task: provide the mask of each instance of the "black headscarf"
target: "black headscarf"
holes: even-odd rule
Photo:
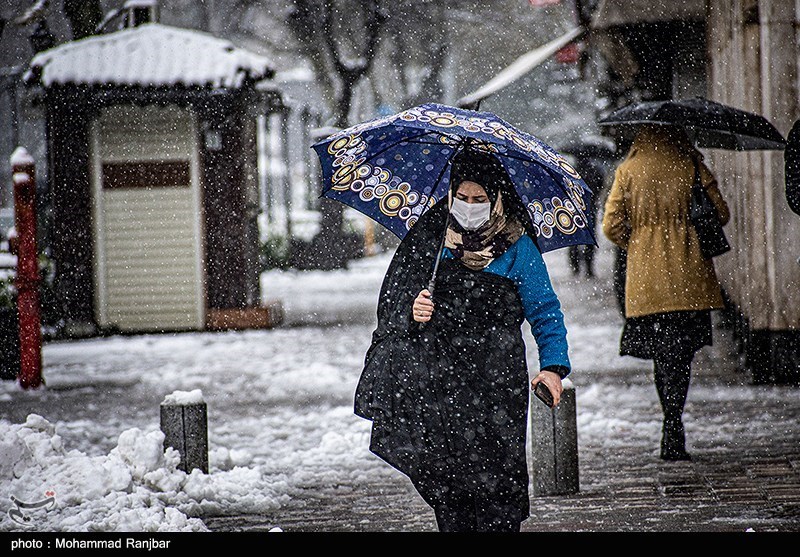
[[[513,188],[507,173],[499,160],[493,155],[482,150],[467,148],[457,154],[451,161],[450,186],[451,193],[454,195],[459,185],[464,181],[470,181],[480,184],[485,190],[493,206],[496,201],[498,192],[502,188],[505,192]]]
[[[449,188],[453,197],[459,185],[464,181],[470,181],[480,184],[485,190],[494,208],[498,196],[498,192],[502,192],[504,211],[507,216],[516,220],[523,225],[527,234],[537,243],[535,233],[532,228],[528,214],[504,166],[497,156],[481,149],[466,147],[452,159]]]
[[[491,203],[490,219],[476,230],[466,230],[454,219],[450,219],[448,227],[446,246],[461,263],[473,270],[480,270],[486,267],[518,240],[521,235],[531,233],[528,216],[509,176],[500,160],[492,154],[482,150],[467,148],[453,158],[450,179],[450,196],[454,198],[458,187],[464,181],[475,182],[483,187]]]

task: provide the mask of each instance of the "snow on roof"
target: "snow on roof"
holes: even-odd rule
[[[210,86],[216,88],[240,88],[248,75],[257,80],[271,77],[274,72],[266,58],[237,47],[230,42],[206,33],[152,23],[108,34],[90,37],[60,45],[35,56],[25,77],[27,82],[39,75],[39,80],[44,87],[60,84],[99,85],[163,86],[180,85],[191,86]]]

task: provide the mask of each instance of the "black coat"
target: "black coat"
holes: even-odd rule
[[[785,164],[785,180],[786,194],[787,202],[792,210],[800,216],[800,119],[793,126],[789,134],[784,154]]]
[[[515,284],[509,279],[492,273],[471,271],[453,259],[442,261],[433,298],[435,307],[431,321],[421,326],[411,318],[413,300],[429,280],[447,214],[441,202],[422,217],[399,247],[384,279],[378,309],[378,324],[355,395],[355,413],[373,421],[370,450],[409,477],[425,500],[434,507],[445,500],[447,486],[452,484],[490,496],[496,503],[516,509],[521,522],[529,513],[528,478],[525,449],[528,396],[528,372],[521,326],[525,313]]]

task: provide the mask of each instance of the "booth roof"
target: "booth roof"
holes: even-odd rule
[[[272,77],[274,72],[266,58],[235,46],[230,42],[199,31],[178,28],[155,23],[150,23],[108,34],[94,36],[60,45],[35,56],[25,77],[27,82],[38,81],[45,87],[68,84],[81,85],[107,85],[152,87],[182,85],[188,87],[239,88],[248,80],[257,81]]]

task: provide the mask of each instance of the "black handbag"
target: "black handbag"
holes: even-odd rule
[[[690,219],[696,231],[702,253],[705,259],[710,259],[727,252],[731,249],[720,222],[717,210],[702,183],[697,161],[694,161],[694,176],[690,206]]]

